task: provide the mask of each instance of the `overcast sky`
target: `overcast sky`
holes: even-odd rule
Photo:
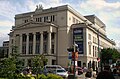
[[[36,5],[41,4],[43,4],[42,5],[44,9],[52,7],[61,6],[59,5],[64,5],[68,4],[69,5],[79,12],[81,14],[84,16],[86,15],[90,15],[94,14],[95,15],[101,20],[105,23],[106,27],[107,35],[108,38],[113,39],[116,43],[118,48],[119,46],[120,48],[120,0],[0,0],[0,46],[2,46],[3,39],[4,40],[9,40],[9,36],[8,35],[10,31],[12,26],[14,26],[14,18],[16,14],[27,13],[25,12],[35,11],[36,7]]]

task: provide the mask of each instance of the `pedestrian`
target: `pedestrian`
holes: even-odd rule
[[[92,72],[91,71],[87,71],[85,75],[85,79],[91,79],[92,75]]]
[[[98,67],[96,67],[96,75],[98,75]]]
[[[83,67],[83,72],[87,72],[88,71],[87,67]]]
[[[117,72],[117,69],[114,69],[113,71],[113,75],[115,79],[120,79],[120,78]]]
[[[97,78],[95,79],[115,79],[113,75],[110,70],[110,66],[104,66],[104,70],[98,73]]]

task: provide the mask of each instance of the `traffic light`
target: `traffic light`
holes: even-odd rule
[[[78,59],[78,52],[72,52],[72,60],[75,61],[73,60],[77,61]]]
[[[74,48],[68,48],[67,50],[69,53],[68,52],[69,56],[68,58],[73,60],[74,62],[74,60],[77,61],[78,59],[78,50],[76,46],[74,50]],[[72,53],[72,58],[71,56]],[[70,53],[71,53],[71,54],[70,55]]]
[[[74,52],[74,48],[67,48],[67,51],[70,52]]]
[[[97,58],[97,61],[100,62],[100,58]]]

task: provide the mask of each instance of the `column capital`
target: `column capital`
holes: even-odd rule
[[[34,35],[37,33],[35,32],[31,33]]]
[[[51,31],[47,31],[47,33],[54,33]]]
[[[43,31],[41,31],[40,34],[43,34]]]
[[[27,35],[29,35],[29,33],[24,33]]]

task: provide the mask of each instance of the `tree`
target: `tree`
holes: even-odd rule
[[[37,73],[35,74],[37,74],[42,70],[44,66],[47,62],[49,60],[46,59],[44,54],[39,55],[36,56],[32,59],[32,63],[33,71]]]
[[[18,58],[19,55],[17,50],[18,50],[16,46],[13,46],[12,48],[13,50],[10,57],[8,58],[4,58],[0,60],[0,77],[7,78],[11,78],[15,75],[17,70],[19,71],[22,61]]]
[[[101,58],[102,56],[101,60],[103,64],[109,64],[109,60],[112,60],[112,63],[115,63],[118,58],[119,60],[120,56],[120,54],[115,48],[111,49],[113,48],[107,48],[105,49],[101,49]]]

